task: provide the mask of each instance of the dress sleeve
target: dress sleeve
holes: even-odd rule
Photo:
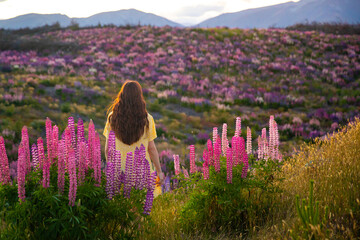
[[[109,120],[110,114],[109,115],[107,119],[107,121],[104,128],[103,134],[107,139],[109,135],[111,129]]]
[[[155,123],[153,118],[149,113],[149,141],[153,141],[156,137],[157,138],[156,128],[155,127]]]

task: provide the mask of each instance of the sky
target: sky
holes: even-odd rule
[[[290,1],[290,0],[180,0],[176,1],[172,0],[132,0],[128,1],[122,0],[63,0],[0,0],[0,19],[9,19],[21,15],[31,13],[39,13],[43,14],[58,13],[64,14],[70,17],[88,17],[97,13],[103,12],[114,11],[133,8],[141,11],[155,14],[185,25],[190,25],[199,23],[209,18],[217,16],[223,13],[235,12],[247,9],[273,5]],[[292,0],[295,2],[299,0]]]

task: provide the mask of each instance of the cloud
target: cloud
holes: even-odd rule
[[[220,3],[209,5],[203,5],[203,4],[192,6],[186,6],[182,8],[178,11],[176,15],[180,17],[198,17],[203,15],[208,12],[220,12],[224,10],[226,3],[224,2],[218,2]]]
[[[4,2],[8,0],[6,0],[0,0],[0,2]]]

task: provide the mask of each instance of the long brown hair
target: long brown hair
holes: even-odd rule
[[[130,145],[133,143],[138,141],[144,132],[145,126],[148,130],[149,124],[147,116],[146,103],[143,96],[141,85],[137,81],[133,81],[127,80],[122,86],[122,87],[116,98],[108,109],[108,113],[112,111],[112,114],[109,119],[111,128],[115,133],[115,136],[124,143]]]

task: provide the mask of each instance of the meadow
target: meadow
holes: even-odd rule
[[[18,176],[16,160],[20,159],[21,143],[26,138],[28,145],[39,144],[38,137],[48,138],[47,117],[57,129],[58,133],[65,133],[71,119],[81,119],[84,128],[90,130],[81,139],[98,137],[101,152],[97,152],[103,161],[105,140],[102,134],[107,115],[106,110],[127,78],[141,82],[149,111],[154,116],[158,138],[157,142],[163,169],[167,174],[166,193],[154,199],[150,216],[144,215],[136,197],[129,198],[118,195],[109,204],[109,174],[112,170],[99,163],[86,165],[87,171],[83,174],[90,184],[81,184],[79,196],[88,190],[94,192],[94,200],[102,206],[96,209],[94,204],[86,205],[86,216],[81,215],[92,227],[97,224],[105,229],[105,235],[96,231],[84,234],[84,222],[78,224],[80,231],[73,234],[86,238],[107,236],[152,239],[173,239],[186,238],[193,239],[272,238],[311,239],[334,238],[354,239],[360,236],[360,199],[358,170],[360,157],[359,135],[360,97],[360,35],[339,35],[317,31],[305,31],[278,29],[203,29],[138,26],[118,27],[79,28],[73,27],[63,29],[41,28],[36,30],[0,31],[0,130],[9,164],[11,181]],[[213,127],[224,132],[224,123],[227,127],[226,135],[233,150],[236,145],[230,137],[238,135],[253,146],[247,153],[249,168],[244,178],[245,159],[241,164],[230,164],[226,150],[217,157],[220,165],[206,164],[204,149],[215,146]],[[276,122],[278,148],[281,155],[261,155],[258,142],[265,129],[270,144],[271,118]],[[69,214],[67,197],[57,197],[59,187],[42,188],[36,184],[43,169],[38,169],[30,176],[31,196],[39,191],[60,199],[62,210]],[[179,155],[181,166],[187,169],[194,168],[190,160],[188,145],[195,146],[196,168],[188,177],[183,170],[177,175],[173,155]],[[1,188],[0,195],[17,202],[15,183],[11,189]],[[93,216],[97,211],[101,219],[111,220],[118,232],[95,221]],[[115,216],[104,210],[106,205],[115,212],[130,219],[128,223],[114,220]],[[50,164],[50,186],[56,186],[58,169]],[[66,172],[65,192],[70,191],[71,173]],[[135,188],[135,196],[145,200],[145,191]],[[27,214],[21,206],[14,203],[15,214]],[[128,212],[120,207],[133,205],[138,210]],[[228,167],[232,166],[233,182],[229,184]],[[30,233],[34,223],[26,223],[23,227]],[[309,193],[310,179],[314,181],[313,194]],[[93,173],[102,168],[102,179]],[[0,228],[6,229],[5,214],[2,221]],[[28,137],[24,137],[23,126],[27,126]],[[296,202],[296,195],[307,200]],[[241,128],[236,123],[237,117],[241,118]]]

